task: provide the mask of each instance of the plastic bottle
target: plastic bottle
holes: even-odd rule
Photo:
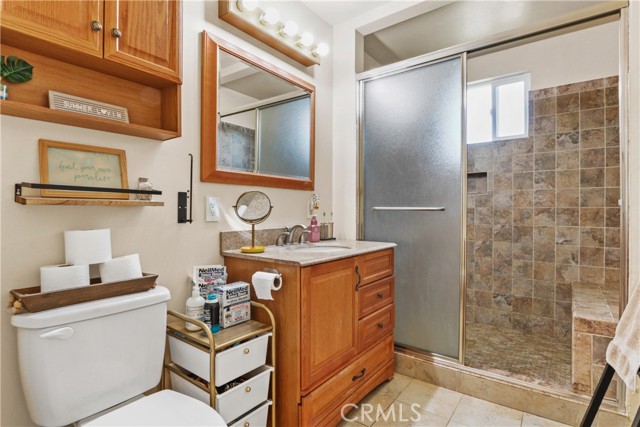
[[[310,230],[309,241],[312,242],[319,242],[320,240],[320,234],[316,216],[314,215],[313,214],[310,225]]]
[[[191,297],[187,299],[186,304],[186,315],[200,321],[204,321],[204,308],[205,300],[200,294],[198,286],[194,284]],[[185,325],[186,329],[190,331],[197,331],[201,329],[200,327],[190,322],[186,322]]]
[[[219,303],[215,294],[209,294],[204,306],[204,322],[210,329],[213,334],[219,333],[220,329],[220,323],[219,319],[220,313],[220,308]]]

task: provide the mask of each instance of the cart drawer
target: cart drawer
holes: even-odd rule
[[[216,354],[215,359],[215,385],[220,386],[260,366],[265,364],[268,343],[268,339],[271,333],[258,336],[258,337]]]
[[[236,422],[230,425],[230,427],[262,427],[267,425],[267,421],[269,406],[272,405],[272,401],[267,401],[259,407],[254,410],[250,413],[237,420]]]
[[[215,408],[227,423],[246,413],[267,400],[271,375],[273,368],[269,366],[263,366],[249,373],[245,376],[246,380],[227,391],[221,394],[217,394]]]

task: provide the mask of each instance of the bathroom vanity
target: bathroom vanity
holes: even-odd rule
[[[268,246],[263,254],[249,254],[234,250],[223,252],[230,281],[250,281],[253,273],[269,268],[276,269],[282,274],[283,285],[281,289],[272,293],[274,300],[259,300],[273,312],[278,329],[276,374],[277,390],[277,417],[279,425],[294,426],[306,426],[335,425],[340,421],[343,409],[345,415],[356,404],[379,384],[393,377],[394,369],[393,337],[394,321],[394,244],[388,243],[353,241],[337,241],[329,243],[294,245],[280,247]],[[262,313],[256,313],[256,320],[267,321],[259,318]],[[257,299],[252,288],[252,300]]]

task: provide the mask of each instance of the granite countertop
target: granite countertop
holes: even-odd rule
[[[395,243],[364,241],[342,240],[336,240],[332,241],[323,241],[316,243],[309,243],[280,246],[266,246],[264,253],[243,253],[239,250],[231,250],[223,251],[221,255],[230,257],[303,266],[309,266],[377,251],[395,247]],[[340,250],[335,250],[335,247],[345,247],[348,249]],[[321,250],[322,246],[327,247],[326,251]]]

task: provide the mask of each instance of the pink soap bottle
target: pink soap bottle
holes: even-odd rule
[[[319,227],[317,221],[317,219],[315,215],[313,215],[311,221],[310,226],[310,230],[309,241],[312,242],[319,242],[320,240],[320,234]]]

